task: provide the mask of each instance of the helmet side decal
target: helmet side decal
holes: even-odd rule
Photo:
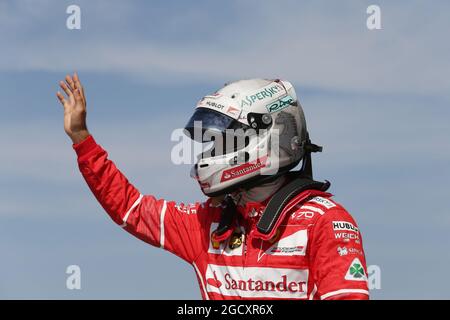
[[[284,97],[283,97],[276,101],[267,105],[266,106],[268,112],[271,113],[280,111],[285,108],[289,106],[294,103],[294,101],[292,97],[288,95]]]
[[[262,101],[270,99],[274,100],[286,94],[286,90],[285,89],[281,84],[276,82],[272,82],[271,84],[263,88],[262,88],[253,94],[247,95],[241,100],[241,104],[240,104],[242,108],[246,106],[249,107],[254,103],[257,101]]]
[[[256,161],[243,164],[239,166],[223,171],[222,177],[221,178],[221,182],[223,182],[235,179],[241,177],[259,170],[265,167],[267,163],[267,156],[263,156],[265,157],[258,158]]]

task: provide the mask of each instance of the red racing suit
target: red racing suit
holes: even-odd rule
[[[368,299],[367,271],[361,236],[355,221],[345,209],[331,199],[331,194],[313,190],[303,192],[286,206],[270,239],[265,239],[257,233],[256,224],[265,207],[265,203],[250,203],[237,207],[239,213],[228,238],[218,241],[212,235],[220,220],[222,211],[221,206],[213,206],[210,201],[186,205],[160,199],[150,195],[142,195],[126,178],[107,157],[107,153],[90,137],[73,147],[77,154],[80,171],[97,199],[112,219],[127,231],[145,242],[173,253],[192,265],[196,273],[203,299]]]

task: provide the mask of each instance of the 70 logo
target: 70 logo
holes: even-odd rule
[[[291,218],[295,220],[306,219],[310,219],[314,217],[315,213],[311,211],[303,211],[299,212],[294,212],[291,216]]]

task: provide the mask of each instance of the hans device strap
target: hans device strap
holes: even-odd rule
[[[257,230],[262,234],[266,235],[270,233],[276,224],[285,206],[297,195],[308,190],[315,190],[326,191],[330,185],[330,181],[323,182],[319,182],[308,178],[296,176],[294,172],[291,172],[291,176],[294,176],[294,179],[279,190],[271,199],[268,203],[257,225]],[[226,237],[225,233],[228,231],[231,226],[236,215],[236,206],[231,196],[227,196],[224,201],[221,219],[217,228],[214,233],[219,237]]]
[[[324,182],[320,182],[305,178],[301,178],[299,177],[284,186],[270,199],[257,225],[258,231],[263,234],[269,234],[274,227],[283,209],[288,203],[291,200],[297,195],[307,190],[316,190],[325,191],[329,188],[330,184],[328,181]]]

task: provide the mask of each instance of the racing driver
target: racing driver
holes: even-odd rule
[[[78,157],[79,168],[91,191],[113,221],[128,232],[145,242],[173,253],[194,267],[203,299],[369,299],[366,263],[360,231],[352,216],[327,191],[331,183],[315,181],[312,176],[311,153],[321,151],[321,147],[311,143],[307,129],[304,114],[291,83],[283,80],[252,79],[231,82],[212,94],[204,96],[197,104],[184,130],[189,138],[210,145],[199,156],[191,174],[198,182],[202,191],[207,197],[206,201],[185,205],[143,194],[128,181],[89,132],[86,125],[86,100],[84,90],[78,77],[67,75],[60,85],[65,95],[58,91],[57,96],[64,108],[64,129],[73,142],[73,147]]]

